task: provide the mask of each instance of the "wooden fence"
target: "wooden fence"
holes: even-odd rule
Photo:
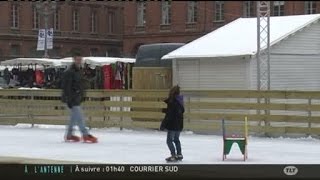
[[[132,79],[133,89],[167,89],[171,87],[172,87],[172,69],[167,67],[133,67]]]
[[[249,133],[287,134],[295,134],[320,135],[320,92],[310,91],[306,92],[294,91],[268,91],[234,90],[211,90],[209,91],[199,90],[181,92],[185,97],[185,118],[184,125],[186,130],[214,132],[221,132],[221,119],[224,118],[227,123],[227,132],[242,132],[244,117],[247,116],[249,121]],[[87,118],[87,124],[91,127],[152,128],[159,128],[160,121],[165,115],[158,110],[167,106],[163,101],[168,94],[167,90],[114,90],[110,91],[96,90],[87,91],[86,100],[83,104],[84,111]],[[69,113],[65,105],[60,102],[61,90],[13,90],[0,90],[0,124],[14,124],[21,123],[65,125],[68,118]],[[257,103],[257,98],[266,99],[268,103]]]

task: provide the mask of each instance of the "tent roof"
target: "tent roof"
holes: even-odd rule
[[[57,59],[39,58],[18,58],[14,59],[3,61],[1,63],[2,66],[10,66],[19,65],[26,66],[31,64],[35,64],[49,66],[56,66],[67,65],[72,63],[73,62],[69,60]]]
[[[181,59],[207,57],[225,57],[236,56],[255,55],[257,50],[257,18],[239,18],[234,21],[193,41],[162,57],[162,59]],[[312,15],[281,16],[274,17],[270,17],[270,45],[275,44],[288,36],[307,26],[312,23],[320,19],[320,14],[314,14]]]
[[[92,66],[101,66],[106,65],[117,62],[117,61],[127,63],[134,63],[135,61],[135,59],[131,58],[126,58],[110,57],[84,57],[83,59],[85,62],[86,63]]]
[[[135,59],[133,58],[128,58],[110,57],[83,57],[83,59],[84,63],[88,64],[92,67],[98,66],[109,65],[109,64],[117,62],[117,61],[127,63],[135,63]],[[72,57],[67,57],[69,58],[63,58],[66,60],[71,60],[72,62]]]

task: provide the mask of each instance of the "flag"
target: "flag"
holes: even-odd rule
[[[45,44],[45,29],[39,29],[38,40],[37,46],[37,50],[44,50]]]
[[[53,28],[49,28],[51,29],[47,29],[47,35],[46,33],[47,37],[47,49],[53,49]]]

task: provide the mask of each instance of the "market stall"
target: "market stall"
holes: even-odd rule
[[[92,89],[132,89],[132,68],[136,60],[131,58],[107,57],[83,57],[84,74],[88,83],[91,85],[86,85]],[[72,57],[68,57],[61,60],[67,60],[72,61]]]
[[[12,81],[16,82],[14,86],[21,87],[26,87],[33,88],[31,87],[44,88],[58,88],[59,86],[60,79],[62,72],[65,68],[73,62],[69,60],[54,59],[42,58],[17,58],[15,59],[7,60],[1,62],[1,76],[8,84]]]

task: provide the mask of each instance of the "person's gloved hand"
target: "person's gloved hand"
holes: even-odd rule
[[[68,108],[72,109],[73,106],[72,103],[68,102],[67,104]]]
[[[160,126],[160,131],[164,131],[166,129],[162,126]]]

